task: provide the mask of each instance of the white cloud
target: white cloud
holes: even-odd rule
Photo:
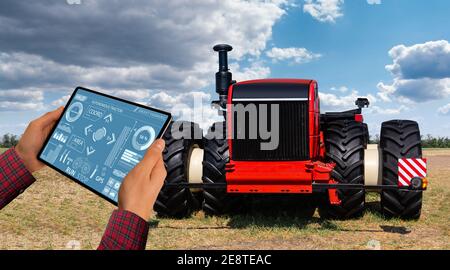
[[[351,91],[353,92],[349,95],[345,96],[339,96],[335,94],[322,92],[319,92],[319,96],[322,109],[323,108],[328,108],[336,110],[341,110],[346,108],[350,108],[354,106],[354,103],[358,97],[358,95],[357,91]]]
[[[305,48],[297,48],[293,47],[287,48],[279,48],[275,47],[270,50],[266,52],[266,55],[274,61],[278,61],[291,60],[295,63],[299,64],[306,63],[321,57],[321,54],[314,53],[309,51]]]
[[[392,96],[398,101],[405,103],[423,102],[427,101],[443,99],[450,96],[450,78],[437,79],[422,78],[424,79],[413,79],[409,80],[399,79],[394,79],[394,81],[391,85],[387,85],[381,82],[378,85],[379,91],[377,95],[384,101],[391,101]]]
[[[265,48],[267,40],[271,37],[273,24],[284,14],[289,2],[283,0],[223,1],[217,0],[197,1],[159,0],[154,1],[140,0],[131,1],[87,0],[75,7],[68,5],[63,1],[51,1],[51,3],[35,1],[25,4],[12,0],[3,0],[0,4],[0,20],[3,24],[0,33],[10,41],[6,44],[0,44],[0,51],[22,51],[32,54],[45,55],[56,62],[73,63],[77,65],[107,65],[114,66],[131,65],[137,63],[159,63],[164,62],[174,66],[189,66],[199,61],[204,61],[206,51],[211,50],[211,46],[217,43],[226,41],[235,47],[233,58],[241,58],[246,55],[259,55]]]
[[[44,109],[44,104],[41,102],[20,102],[4,101],[0,101],[0,111],[16,111],[35,110],[40,110]]]
[[[393,95],[395,93],[396,89],[393,85],[387,85],[382,82],[377,83],[377,87],[379,91],[377,94],[377,95],[382,101],[387,102],[391,102],[391,95]]]
[[[342,9],[342,5],[344,4],[344,0],[305,0],[305,3],[303,7],[303,11],[310,14],[312,17],[321,22],[335,23],[336,19],[343,16]]]
[[[65,105],[68,101],[70,97],[70,95],[65,95],[58,99],[51,102],[51,105],[57,107],[59,107]]]
[[[336,91],[340,91],[338,92],[344,93],[348,91],[349,90],[348,87],[344,86],[340,86],[342,87],[331,87],[330,90],[335,92]]]
[[[71,89],[76,85],[88,86],[126,99],[136,100],[148,98],[151,90],[140,88],[144,86],[150,86],[152,90],[165,89],[169,92],[182,92],[198,90],[210,84],[217,66],[213,62],[210,68],[199,68],[192,70],[179,70],[173,67],[165,65],[152,66],[112,67],[84,67],[60,64],[39,56],[20,53],[7,54],[3,52],[0,56],[0,71],[5,69],[5,73],[0,73],[0,80],[5,81],[13,77],[23,83],[28,80],[30,84],[48,86],[58,91],[66,85],[72,85],[66,88]],[[230,65],[235,79],[244,80],[268,77],[271,70],[260,62],[252,62],[248,67],[242,68],[235,62]],[[38,95],[42,98],[43,91],[18,89],[14,91],[0,90],[0,98],[9,95],[30,97]],[[60,104],[66,100],[55,101],[55,104]]]
[[[377,85],[379,91],[377,95],[384,101],[392,101],[392,99],[405,103],[422,102],[447,98],[450,96],[450,44],[445,40],[431,41],[424,43],[411,46],[399,45],[392,48],[389,52],[390,57],[393,59],[393,63],[385,67],[394,76],[392,84],[388,84],[381,82]]]
[[[174,0],[148,2],[139,0],[130,3],[119,1],[83,1],[82,5],[70,6],[62,2],[56,2],[47,5],[40,2],[31,2],[24,5],[14,1],[5,0],[0,3],[0,36],[9,42],[0,44],[0,92],[10,89],[25,89],[33,87],[42,91],[62,90],[65,95],[78,84],[98,90],[104,90],[127,99],[140,100],[148,98],[157,91],[166,91],[170,95],[194,91],[200,91],[212,85],[217,67],[217,54],[211,50],[214,44],[226,42],[233,46],[233,51],[229,55],[234,77],[241,80],[268,76],[271,70],[259,61],[247,63],[249,58],[257,59],[266,48],[267,42],[271,39],[273,26],[283,15],[290,4],[284,0],[230,1],[186,1],[182,2]],[[66,101],[63,97],[48,103],[61,104]],[[62,32],[66,38],[61,39]]]
[[[414,79],[429,78],[438,79],[448,77],[450,77],[450,45],[448,41],[444,40],[437,41],[431,41],[420,44],[416,44],[412,46],[398,45],[394,47],[389,51],[389,55],[393,60],[392,64],[386,66],[386,69],[392,73],[393,75],[402,79]]]
[[[13,90],[4,91],[0,91],[0,99],[3,101],[40,101],[44,100],[43,91],[30,89],[11,89]]]
[[[450,115],[450,103],[448,104],[447,104],[439,108],[438,107],[438,112],[443,115]]]
[[[404,105],[400,105],[399,107],[395,108],[382,108],[378,106],[370,106],[368,110],[368,112],[376,114],[387,115],[397,115],[405,111],[408,111],[409,109],[408,107]]]
[[[410,109],[406,105],[402,105],[396,108],[388,108],[382,107],[374,104],[378,104],[378,99],[374,96],[372,94],[362,95],[358,91],[354,89],[347,93],[350,90],[345,86],[338,87],[340,88],[332,87],[331,91],[336,92],[332,93],[319,92],[320,103],[322,112],[331,111],[341,111],[348,110],[356,108],[355,102],[357,98],[364,97],[368,98],[370,103],[369,108],[364,109],[369,113],[380,115],[396,115],[408,110]],[[334,94],[338,91],[341,94]]]
[[[319,96],[320,100],[321,108],[322,111],[332,111],[347,110],[351,109],[356,108],[355,101],[360,97],[365,97],[369,99],[370,104],[373,104],[377,102],[377,98],[370,94],[366,95],[361,95],[357,90],[353,90],[346,95],[338,95],[331,93],[319,92]]]
[[[202,92],[190,92],[173,95],[169,95],[165,92],[159,92],[154,94],[147,100],[147,104],[151,106],[155,106],[171,112],[175,120],[182,120],[193,121],[199,124],[205,133],[213,123],[219,121],[223,121],[223,117],[219,116],[217,110],[210,105],[211,96],[209,94]]]
[[[191,69],[187,70],[163,64],[147,65],[142,64],[132,66],[116,67],[100,66],[86,67],[61,64],[38,55],[32,55],[24,53],[2,53],[0,56],[0,87],[8,87],[8,84],[19,84],[24,87],[35,86],[45,87],[50,86],[54,87],[82,85],[89,85],[106,88],[119,87],[132,89],[144,86],[150,86],[154,88],[168,88],[172,89],[201,88],[209,84],[210,78],[217,67],[214,62],[210,63],[200,63]],[[203,65],[208,65],[210,69],[205,68]]]
[[[367,0],[367,3],[370,5],[377,5],[381,4],[381,0]]]
[[[120,98],[138,102],[146,99],[150,97],[151,93],[151,91],[146,89],[136,89],[134,90],[116,90],[108,91],[110,94]]]
[[[40,110],[44,108],[43,99],[44,101],[44,96],[43,91],[30,88],[24,89],[13,89],[6,91],[0,91],[0,111],[12,111],[35,110]]]
[[[252,62],[249,67],[241,68],[239,64],[238,63],[234,63],[230,65],[231,70],[233,74],[233,79],[239,81],[247,80],[260,79],[266,78],[270,75],[271,71],[269,67],[265,66],[262,62]]]

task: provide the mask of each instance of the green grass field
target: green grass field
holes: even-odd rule
[[[378,194],[369,194],[366,214],[361,219],[342,221],[322,220],[315,211],[312,217],[291,209],[297,204],[303,204],[303,200],[291,200],[280,205],[280,201],[269,200],[252,205],[247,215],[236,215],[221,217],[205,217],[201,210],[188,219],[154,219],[149,234],[147,249],[368,249],[378,245],[382,249],[450,249],[450,180],[450,149],[444,150],[425,150],[425,156],[429,158],[429,189],[425,192],[422,218],[418,221],[386,220],[378,214]],[[110,214],[114,206],[50,169],[46,168],[35,174],[38,181],[0,212],[0,249],[66,249],[68,242],[74,240],[79,242],[82,249],[96,249]],[[270,211],[262,211],[267,205],[271,205]]]

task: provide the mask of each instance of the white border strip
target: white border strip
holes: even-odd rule
[[[234,98],[231,100],[236,101],[306,101],[309,99],[307,98]]]
[[[398,179],[401,184],[401,186],[408,186],[410,185],[406,183],[403,179],[400,178]]]
[[[419,175],[410,168],[409,164],[406,164],[404,160],[402,159],[399,160],[399,161],[408,172],[414,177],[419,177]]]
[[[419,158],[417,158],[416,161],[420,163],[425,169],[427,168],[427,164],[425,163],[423,159]]]
[[[424,176],[425,178],[426,174],[416,163],[417,162],[412,159],[406,159],[406,162],[408,162],[420,173],[423,178]]]
[[[409,181],[413,178],[411,177],[407,174],[405,173],[401,167],[398,167],[399,178],[401,177]]]

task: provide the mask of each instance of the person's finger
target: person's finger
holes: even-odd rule
[[[167,175],[167,172],[165,168],[163,159],[160,159],[156,164],[151,173],[150,178],[151,181],[158,185],[162,185]]]
[[[164,184],[164,180],[165,180],[167,174],[165,169],[163,160],[161,159],[160,159],[155,166],[152,171],[149,180],[150,182],[147,187],[153,198],[157,198],[158,195]]]
[[[37,120],[38,123],[44,127],[49,125],[53,123],[58,120],[62,113],[64,107],[62,106],[58,108],[57,109],[50,112],[48,112],[39,118]]]
[[[147,151],[140,163],[141,166],[144,167],[149,170],[152,170],[153,168],[160,159],[162,159],[162,153],[164,149],[165,145],[165,141],[161,139],[159,139],[154,141]]]
[[[47,137],[50,133],[53,127],[53,125],[49,125],[42,127],[42,129],[44,137]]]

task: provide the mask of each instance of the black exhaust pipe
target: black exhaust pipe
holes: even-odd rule
[[[228,90],[229,86],[233,83],[232,80],[232,74],[229,70],[228,65],[228,58],[227,53],[232,50],[232,46],[225,44],[218,44],[213,47],[213,50],[219,53],[219,70],[216,74],[216,91],[219,96],[219,100],[212,103],[217,104],[222,108],[226,109],[227,100],[228,94]]]

